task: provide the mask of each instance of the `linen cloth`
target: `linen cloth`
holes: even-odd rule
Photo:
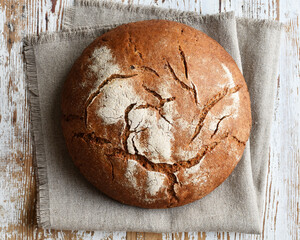
[[[24,48],[31,113],[32,129],[36,158],[38,192],[37,213],[39,226],[56,229],[154,232],[207,231],[231,231],[249,233],[260,233],[262,229],[262,217],[269,143],[271,122],[273,113],[280,40],[281,24],[264,20],[236,19],[233,12],[202,16],[196,13],[162,9],[153,7],[127,6],[120,4],[86,0],[75,2],[75,6],[66,10],[64,31],[55,33],[29,37],[24,40]],[[107,197],[92,186],[82,177],[73,164],[66,149],[60,125],[60,96],[63,83],[73,63],[83,50],[98,36],[119,24],[146,19],[166,19],[182,22],[202,31],[220,43],[232,56],[245,76],[251,99],[253,124],[250,139],[247,143],[243,157],[229,178],[214,191],[202,199],[188,205],[171,209],[143,209],[121,204]]]

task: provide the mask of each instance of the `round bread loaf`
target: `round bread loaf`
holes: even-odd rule
[[[250,100],[245,81],[232,57],[215,41],[202,32],[180,23],[162,20],[149,20],[122,25],[100,36],[84,50],[73,66],[64,85],[62,96],[62,127],[68,149],[75,164],[86,179],[108,196],[122,203],[147,208],[170,208],[190,203],[201,198],[211,192],[229,176],[241,158],[250,132],[251,122]]]

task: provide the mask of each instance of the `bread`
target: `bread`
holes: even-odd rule
[[[186,25],[166,20],[149,20],[122,25],[100,36],[88,46],[74,64],[63,87],[61,108],[62,112],[62,127],[68,150],[75,164],[88,181],[105,194],[122,203],[145,208],[170,208],[190,203],[203,197],[212,191],[227,178],[241,159],[251,128],[251,115],[249,94],[243,77],[232,57],[215,41],[203,33]]]

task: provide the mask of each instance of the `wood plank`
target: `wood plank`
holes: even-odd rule
[[[280,76],[277,81],[277,91],[274,120],[273,125],[273,135],[270,152],[271,159],[270,164],[270,172],[268,176],[268,186],[266,208],[267,208],[263,236],[265,239],[272,238],[279,236],[283,239],[299,239],[299,184],[300,164],[299,148],[300,144],[299,140],[300,132],[299,123],[300,111],[299,107],[293,106],[300,106],[299,90],[300,84],[300,66],[299,45],[300,39],[299,22],[300,4],[294,4],[289,1],[280,1],[280,7],[276,14],[278,19],[287,24],[282,41],[280,67]]]
[[[50,2],[30,1],[6,1],[0,0],[0,33],[1,43],[0,47],[1,57],[0,75],[1,83],[1,103],[0,114],[1,118],[0,125],[0,170],[0,213],[1,217],[0,224],[0,239],[37,239],[38,234],[45,231],[36,229],[35,210],[36,192],[34,179],[34,172],[32,166],[32,144],[31,137],[29,133],[29,116],[27,98],[25,88],[25,80],[22,51],[22,46],[21,39],[26,34],[38,33],[42,31],[41,17],[41,12],[45,11],[49,11],[45,6],[52,6]],[[47,14],[53,19],[57,19],[56,12]],[[52,24],[52,31],[59,27]],[[61,24],[60,20],[55,23]]]
[[[1,102],[0,114],[1,118],[0,125],[0,203],[0,239],[16,238],[20,239],[24,236],[32,235],[33,229],[30,227],[33,221],[34,191],[34,184],[32,166],[31,142],[28,130],[28,107],[26,101],[23,70],[23,62],[21,56],[22,47],[20,42],[21,38],[20,30],[24,29],[25,23],[22,18],[24,1],[0,1],[0,48],[1,62],[0,66]]]

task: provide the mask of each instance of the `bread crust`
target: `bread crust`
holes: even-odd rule
[[[168,208],[188,204],[205,196],[221,184],[231,173],[241,158],[251,130],[251,114],[249,93],[244,79],[232,57],[215,41],[202,32],[181,23],[163,20],[149,20],[122,25],[100,36],[88,46],[74,64],[64,84],[61,103],[62,115],[61,123],[68,150],[75,164],[88,181],[108,196],[122,203],[145,208]]]

